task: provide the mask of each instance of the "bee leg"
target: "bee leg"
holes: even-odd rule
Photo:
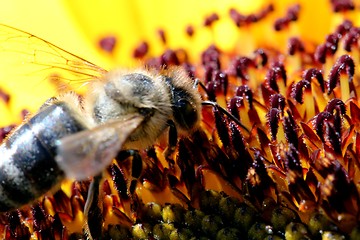
[[[239,119],[238,119],[233,115],[225,109],[218,104],[218,103],[211,101],[203,101],[202,104],[204,106],[211,106],[215,109],[219,110],[220,112],[224,114],[234,122],[240,127],[246,131],[248,133],[250,133],[250,131],[246,126],[241,123]]]
[[[138,179],[141,175],[143,166],[142,165],[142,159],[140,155],[139,151],[135,150],[121,150],[115,159],[118,161],[119,166],[121,166],[121,162],[125,160],[130,157],[132,157],[131,172],[132,179],[131,180],[129,188],[129,196],[131,197],[134,193],[135,192]]]
[[[218,104],[217,102],[211,101],[203,101],[202,104],[204,106],[211,106],[218,109],[224,114],[237,124],[239,126],[247,132],[250,133],[250,130],[244,125],[238,119],[225,109]],[[204,84],[197,78],[194,83],[194,88],[196,88],[199,86],[203,89],[208,96],[212,96],[211,95]]]
[[[133,196],[135,192],[138,179],[140,176],[142,172],[142,159],[138,151],[136,151],[132,150],[132,157],[133,155],[132,164],[132,169],[131,171],[132,179],[130,183],[129,191],[131,196]]]
[[[99,197],[100,193],[100,183],[102,179],[102,173],[93,178],[93,180],[90,185],[87,198],[84,209],[84,213],[86,221],[86,224],[84,228],[85,234],[90,239],[100,239],[102,235],[103,221],[102,206],[102,202]]]
[[[120,151],[116,158],[115,158],[120,168],[121,168],[122,164],[121,163],[130,157],[132,157],[131,168],[131,176],[132,178],[126,195],[123,199],[129,199],[126,197],[129,197],[131,202],[130,207],[131,212],[134,219],[137,219],[140,204],[139,203],[140,201],[136,193],[136,188],[138,180],[140,177],[142,172],[143,164],[141,156],[138,150],[123,150],[121,151]],[[120,195],[123,195],[123,192],[120,192]],[[126,187],[120,187],[123,189]]]
[[[177,130],[175,125],[173,121],[169,120],[167,124],[168,124],[169,128],[168,145],[165,151],[165,157],[169,165],[170,170],[171,169],[174,169],[175,160],[174,162],[173,157],[174,156],[172,156],[176,149],[178,137]]]

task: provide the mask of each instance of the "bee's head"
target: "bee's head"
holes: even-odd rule
[[[166,81],[170,88],[171,94],[172,99],[171,100],[173,115],[173,120],[177,126],[180,131],[190,131],[194,129],[199,125],[201,118],[201,101],[199,93],[194,87],[194,84],[184,71],[177,69],[176,70],[172,69],[168,75],[166,75]]]

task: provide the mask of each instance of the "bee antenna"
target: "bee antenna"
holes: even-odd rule
[[[218,104],[218,103],[211,101],[203,101],[202,104],[204,106],[211,106],[218,109],[224,114],[227,116],[233,121],[237,124],[247,132],[250,133],[250,130],[244,125],[233,115],[225,109]]]
[[[196,78],[194,82],[194,86],[192,87],[197,88],[199,86],[204,90],[207,96],[208,96],[210,95],[206,87],[203,82],[200,81],[199,78]]]
[[[218,109],[224,114],[237,124],[247,132],[250,133],[250,130],[244,125],[233,115],[217,103],[212,101],[203,101],[202,104],[204,106],[211,106]],[[194,82],[194,86],[192,87],[196,88],[199,86],[205,91],[206,95],[210,95],[207,89],[204,84],[198,79],[200,78],[196,78]]]

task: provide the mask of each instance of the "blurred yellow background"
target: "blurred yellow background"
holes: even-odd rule
[[[197,63],[201,52],[213,42],[224,51],[231,51],[235,48],[238,53],[246,55],[259,46],[275,44],[283,51],[286,47],[289,34],[294,33],[302,36],[303,40],[319,42],[323,40],[325,35],[338,19],[331,16],[330,0],[311,1],[307,0],[286,0],[270,1],[260,0],[250,1],[228,0],[193,1],[167,1],[155,0],[151,1],[139,0],[130,1],[124,0],[89,1],[85,0],[65,0],[59,1],[36,0],[32,1],[22,0],[14,0],[2,3],[0,10],[0,23],[15,27],[38,36],[66,50],[84,58],[106,69],[110,69],[116,66],[136,66],[141,63],[131,57],[134,49],[143,41],[147,41],[150,46],[150,55],[155,56],[161,54],[167,47],[176,48],[183,47],[189,49],[190,59],[193,63]],[[39,107],[40,103],[50,95],[45,91],[41,92],[42,97],[35,101],[30,85],[26,87],[22,81],[22,87],[18,88],[13,86],[4,89],[20,97],[13,98],[11,105],[11,110],[0,105],[0,112],[11,117],[0,118],[0,126],[12,123],[18,119],[18,112],[25,108],[33,111]],[[251,26],[238,29],[229,17],[229,9],[233,7],[243,14],[256,13],[271,3],[274,5],[275,13],[268,16],[270,21],[256,23],[256,31]],[[297,22],[296,27],[290,27],[286,34],[273,31],[272,24],[277,17],[284,16],[288,7],[297,2],[301,3],[302,18]],[[112,55],[99,49],[98,43],[101,38],[107,36],[116,36],[118,42]],[[214,12],[220,16],[220,20],[210,28],[203,27],[204,18]],[[164,29],[168,41],[164,47],[157,33],[158,29]],[[185,29],[190,23],[195,29],[195,35],[191,38],[185,34]],[[0,87],[4,86],[4,79],[0,78]],[[12,82],[21,81],[11,77]],[[14,69],[4,69],[9,72]],[[318,18],[314,23],[313,17]]]
[[[189,24],[202,25],[205,13],[211,14],[214,10],[220,15],[228,15],[229,6],[240,8],[244,14],[255,11],[263,4],[261,0],[253,1],[218,0],[206,1],[165,1],[158,0],[152,1],[145,1],[141,0],[131,1],[122,0],[118,1],[90,1],[83,0],[71,1],[53,1],[39,0],[35,1],[16,0],[3,3],[0,12],[0,23],[15,27],[39,36],[67,50],[83,57],[91,61],[98,61],[99,53],[94,50],[94,39],[109,34],[116,34],[119,38],[120,57],[116,60],[118,64],[129,65],[128,59],[136,45],[142,40],[159,42],[159,39],[152,40],[156,34],[157,29],[161,28],[173,32],[168,40],[172,46],[180,45],[184,39],[185,27]],[[112,65],[112,60],[100,57],[102,63]]]

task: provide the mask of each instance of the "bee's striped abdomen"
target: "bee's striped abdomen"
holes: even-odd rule
[[[8,211],[17,208],[30,202],[36,199],[57,185],[64,178],[64,174],[59,168],[55,160],[56,150],[56,141],[67,135],[83,130],[83,126],[77,121],[65,103],[59,102],[43,108],[27,122],[20,126],[15,132],[0,145],[0,212]]]

